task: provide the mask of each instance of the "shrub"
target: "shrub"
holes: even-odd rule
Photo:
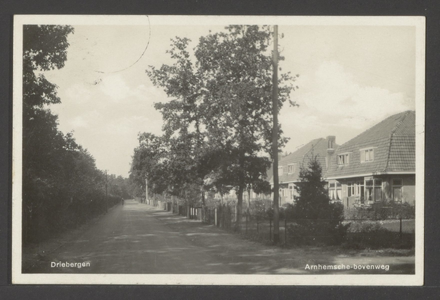
[[[347,224],[348,226],[346,241],[343,245],[345,248],[356,249],[362,249],[369,248],[373,249],[388,248],[404,248],[406,249],[414,247],[414,234],[405,233],[400,236],[399,233],[389,231],[376,222],[370,222],[354,222]]]
[[[406,218],[410,219],[415,217],[415,207],[407,203],[402,204],[393,202],[377,202],[369,206],[350,209],[347,209],[344,214],[346,219],[362,219],[381,220],[401,218]]]
[[[312,154],[307,166],[302,166],[299,174],[300,182],[294,187],[299,196],[295,196],[296,203],[292,207],[288,206],[285,212],[286,216],[293,219],[297,225],[289,227],[289,234],[300,243],[320,242],[328,244],[336,244],[340,243],[344,240],[347,226],[340,224],[344,217],[344,209],[342,203],[331,203],[327,191],[325,187],[326,183],[322,180],[322,170],[318,158]]]

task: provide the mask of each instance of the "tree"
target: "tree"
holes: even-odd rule
[[[105,188],[106,178],[103,172],[97,169],[92,155],[84,148],[76,143],[72,133],[65,134],[58,130],[58,118],[50,112],[50,106],[62,102],[57,95],[57,86],[46,79],[44,75],[45,71],[62,68],[67,58],[68,36],[75,30],[70,26],[55,26],[25,25],[23,29],[23,174],[22,180],[23,194],[23,209],[22,213],[23,229],[23,245],[32,241],[38,242],[49,236],[80,224],[89,218],[105,211],[107,201],[110,205],[118,203],[120,199],[119,195],[111,195],[105,198]]]
[[[66,145],[63,134],[57,130],[57,117],[43,106],[61,102],[56,93],[56,86],[48,81],[41,72],[63,67],[67,56],[66,51],[68,46],[67,35],[73,32],[73,28],[69,26],[50,26],[28,25],[23,27],[23,176],[22,180],[23,188],[23,205],[24,241],[29,237],[27,228],[33,228],[45,219],[44,213],[55,196],[58,187],[63,183],[59,179],[63,177],[63,171],[59,163],[63,158]]]
[[[302,238],[308,235],[327,235],[332,236],[339,241],[341,236],[346,228],[340,223],[343,219],[343,206],[339,203],[331,203],[326,188],[326,183],[322,177],[322,169],[317,155],[313,155],[313,150],[306,165],[301,167],[299,176],[300,182],[294,186],[297,193],[296,200],[293,211],[293,216],[296,222],[302,226],[302,229],[296,229],[297,232],[302,232]]]
[[[162,180],[163,174],[166,168],[163,164],[161,165],[164,153],[165,153],[161,138],[153,134],[148,133],[144,133],[138,135],[139,147],[135,148],[130,171],[130,180],[132,184],[133,191],[135,196],[142,196],[142,189],[138,189],[143,186],[143,190],[146,191],[145,185],[146,181],[147,178],[150,192],[158,192],[160,193],[166,189],[166,185],[164,185],[164,181]]]
[[[195,133],[194,160],[198,166],[198,176],[201,180],[212,171],[200,163],[202,155],[199,155],[206,145],[225,151],[228,158],[226,167],[217,167],[216,171],[224,171],[228,173],[218,177],[224,182],[235,187],[238,200],[237,205],[239,215],[242,210],[243,192],[248,184],[265,173],[268,167],[267,160],[261,153],[271,154],[272,134],[271,92],[272,88],[272,63],[268,47],[270,40],[270,33],[267,27],[251,26],[228,26],[225,31],[201,37],[192,57],[187,49],[189,40],[178,38],[172,41],[172,48],[168,51],[175,62],[173,65],[163,65],[158,69],[151,67],[147,72],[150,78],[155,85],[163,88],[169,96],[176,99],[164,104],[155,106],[162,111],[164,119],[167,123],[166,128],[170,134],[179,134],[183,139],[192,127]],[[280,75],[279,86],[278,109],[288,99],[295,79],[288,73]],[[281,147],[286,140],[281,138],[282,131],[279,130],[279,140]]]
[[[329,211],[330,199],[325,187],[326,183],[322,178],[322,169],[317,156],[312,155],[309,160],[306,166],[301,166],[299,175],[300,183],[294,186],[299,196],[295,196],[297,211],[297,217],[307,219],[329,218],[328,211]]]

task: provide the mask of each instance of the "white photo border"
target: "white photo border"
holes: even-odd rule
[[[13,50],[13,128],[12,193],[12,284],[113,284],[130,285],[134,284],[151,285],[249,285],[253,286],[284,285],[307,285],[314,286],[318,285],[337,286],[345,285],[374,286],[410,286],[423,285],[424,273],[424,180],[425,135],[425,17],[421,16],[360,17],[354,16],[245,16],[181,16],[149,15],[149,20],[145,16],[105,15],[18,15],[14,17]],[[409,275],[351,275],[314,275],[220,275],[198,274],[187,275],[181,274],[59,274],[22,274],[22,136],[22,60],[23,26],[32,24],[59,25],[148,25],[148,21],[152,25],[218,25],[241,24],[287,25],[364,26],[412,26],[416,28],[416,88],[415,92],[416,114],[416,177],[415,258],[415,274]]]

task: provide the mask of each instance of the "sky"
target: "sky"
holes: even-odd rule
[[[291,107],[286,103],[281,110],[279,119],[286,137],[291,138],[282,152],[291,152],[312,139],[334,135],[338,144],[344,143],[390,115],[415,108],[415,27],[405,26],[325,26],[321,25],[295,26],[281,25],[278,30],[284,37],[279,40],[281,54],[286,59],[280,62],[281,71],[300,75],[296,83],[298,89],[292,93],[291,100],[296,101],[300,107]],[[156,67],[173,62],[165,51],[170,48],[170,40],[177,36],[192,39],[191,48],[195,47],[199,37],[222,30],[223,26],[197,26],[157,25],[152,24],[144,26],[106,25],[74,25],[75,33],[69,36],[66,65],[62,69],[45,72],[46,78],[58,86],[58,93],[62,104],[51,105],[50,109],[59,116],[59,129],[65,133],[73,131],[76,140],[94,156],[98,168],[126,178],[129,174],[131,158],[138,143],[137,137],[139,132],[149,132],[160,135],[163,122],[161,114],[153,108],[155,102],[165,102],[170,100],[164,92],[152,84],[145,71],[151,65]]]

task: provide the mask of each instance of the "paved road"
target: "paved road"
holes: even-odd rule
[[[147,205],[130,200],[126,200],[124,205],[116,207],[111,210],[95,224],[89,228],[78,238],[65,244],[54,252],[49,254],[32,269],[31,273],[76,273],[80,272],[89,273],[118,273],[123,274],[136,273],[153,274],[157,273],[168,274],[206,274],[233,273],[227,265],[222,264],[218,258],[207,253],[203,249],[192,244],[190,237],[180,234],[165,224],[158,216],[163,216],[166,212],[159,211]],[[75,268],[50,267],[55,262],[62,262],[77,263],[90,262],[90,267]]]
[[[333,273],[329,271],[315,271],[306,269],[305,265],[344,264],[378,264],[391,265],[389,270],[352,270],[332,272],[340,274],[369,274],[373,273],[390,274],[414,274],[414,256],[409,255],[389,254],[373,251],[347,251],[337,248],[306,247],[287,249],[270,246],[244,239],[237,234],[231,234],[221,229],[163,211],[144,204],[129,200],[122,206],[114,207],[105,215],[75,232],[66,235],[56,241],[56,246],[61,242],[61,247],[39,257],[31,250],[32,258],[25,264],[34,266],[26,268],[25,273],[87,273],[128,274],[296,274]],[[90,263],[90,267],[78,268],[52,267],[53,263]]]

